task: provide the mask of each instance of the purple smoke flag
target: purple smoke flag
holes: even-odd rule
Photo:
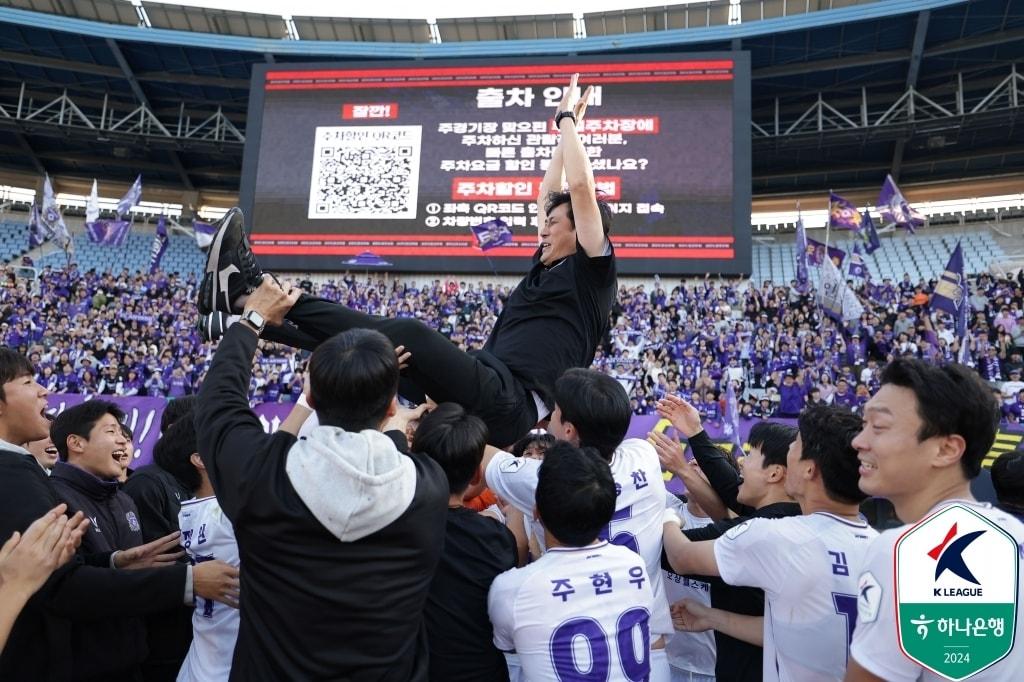
[[[862,229],[860,233],[864,240],[865,252],[870,255],[879,248],[881,245],[877,230],[869,211],[862,212]]]
[[[507,224],[502,219],[495,219],[493,220],[484,222],[471,228],[481,250],[485,251],[512,243],[512,233]]]
[[[156,233],[152,246],[151,253],[150,274],[154,273],[160,266],[161,260],[169,245],[169,237],[167,232],[165,219],[162,215],[157,222]]]
[[[388,267],[393,265],[393,263],[385,260],[371,251],[363,251],[353,258],[343,261],[343,264],[366,267]]]
[[[809,262],[816,266],[820,266],[824,263],[826,251],[836,267],[841,267],[846,256],[846,252],[836,247],[828,246],[813,239],[807,238],[807,246],[805,249]]]
[[[723,424],[723,429],[724,433],[742,454],[742,446],[742,437],[740,433],[739,410],[733,382],[730,379],[727,383],[726,410],[726,418]]]
[[[848,274],[853,277],[857,277],[863,279],[869,279],[870,275],[866,264],[863,260],[861,253],[860,246],[855,243],[848,266]]]
[[[925,225],[925,217],[910,206],[890,175],[887,175],[880,192],[877,204],[883,221],[887,225],[895,225],[903,227],[914,234],[916,226]]]
[[[85,223],[87,237],[93,243],[105,246],[115,246],[119,247],[124,245],[131,230],[131,222],[123,220],[98,220]]]
[[[830,193],[829,222],[830,227],[834,229],[842,229],[859,231],[862,226],[862,217],[860,212],[854,204],[842,197],[834,193]]]
[[[196,242],[199,248],[204,251],[209,248],[212,243],[216,230],[213,225],[199,221],[193,221],[193,229]]]
[[[931,299],[931,308],[945,311],[953,316],[955,321],[955,336],[962,338],[966,332],[966,317],[963,313],[969,304],[967,282],[964,271],[964,264],[961,244],[958,242],[951,255],[945,270],[940,276]]]
[[[805,228],[802,218],[798,218],[796,225],[796,278],[798,291],[805,294],[809,286],[808,257],[808,246]]]
[[[71,237],[65,224],[58,206],[49,176],[47,174],[44,181],[43,200],[40,215],[40,223],[47,234],[47,238],[52,238],[66,253],[71,247]]]
[[[141,180],[141,175],[138,175],[126,194],[118,201],[116,211],[119,219],[129,214],[131,208],[137,205],[141,198],[142,189]]]

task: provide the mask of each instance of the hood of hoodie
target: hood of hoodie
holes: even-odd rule
[[[317,426],[311,430],[305,440],[298,440],[289,451],[286,463],[286,472],[296,492],[318,521],[341,541],[349,542],[358,540],[381,530],[400,517],[412,503],[416,486],[415,465],[409,457],[401,453],[391,439],[379,431],[367,430],[355,433],[331,426]]]

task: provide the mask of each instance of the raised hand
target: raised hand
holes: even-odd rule
[[[669,420],[674,427],[687,438],[691,438],[701,432],[703,429],[699,412],[689,403],[676,395],[668,394],[664,399],[657,401],[656,410],[659,416]]]

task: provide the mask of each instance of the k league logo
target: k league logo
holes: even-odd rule
[[[935,673],[952,680],[963,680],[991,666],[1006,656],[1012,648],[1016,623],[1019,575],[1018,548],[1013,538],[988,519],[965,505],[954,504],[934,513],[909,529],[896,543],[895,572],[897,629],[901,650],[911,659]],[[864,584],[861,589],[872,589],[871,584]]]

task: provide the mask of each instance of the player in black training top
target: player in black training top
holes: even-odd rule
[[[482,351],[464,353],[441,334],[412,318],[392,319],[368,315],[322,299],[303,295],[289,312],[284,326],[269,327],[261,333],[265,339],[311,350],[335,334],[355,327],[376,329],[413,354],[405,375],[414,386],[403,385],[402,394],[411,399],[428,395],[437,402],[456,402],[486,422],[493,444],[509,446],[548,416],[553,408],[551,388],[565,369],[590,366],[608,319],[617,287],[614,252],[608,237],[612,215],[607,204],[597,198],[592,169],[576,127],[586,111],[592,87],[574,102],[579,74],[575,74],[560,103],[555,119],[561,137],[542,182],[538,200],[538,245],[530,271],[511,294]],[[242,311],[245,296],[259,286],[263,273],[249,247],[239,209],[232,209],[221,222],[211,246],[199,298],[202,327],[215,335],[223,314]]]

